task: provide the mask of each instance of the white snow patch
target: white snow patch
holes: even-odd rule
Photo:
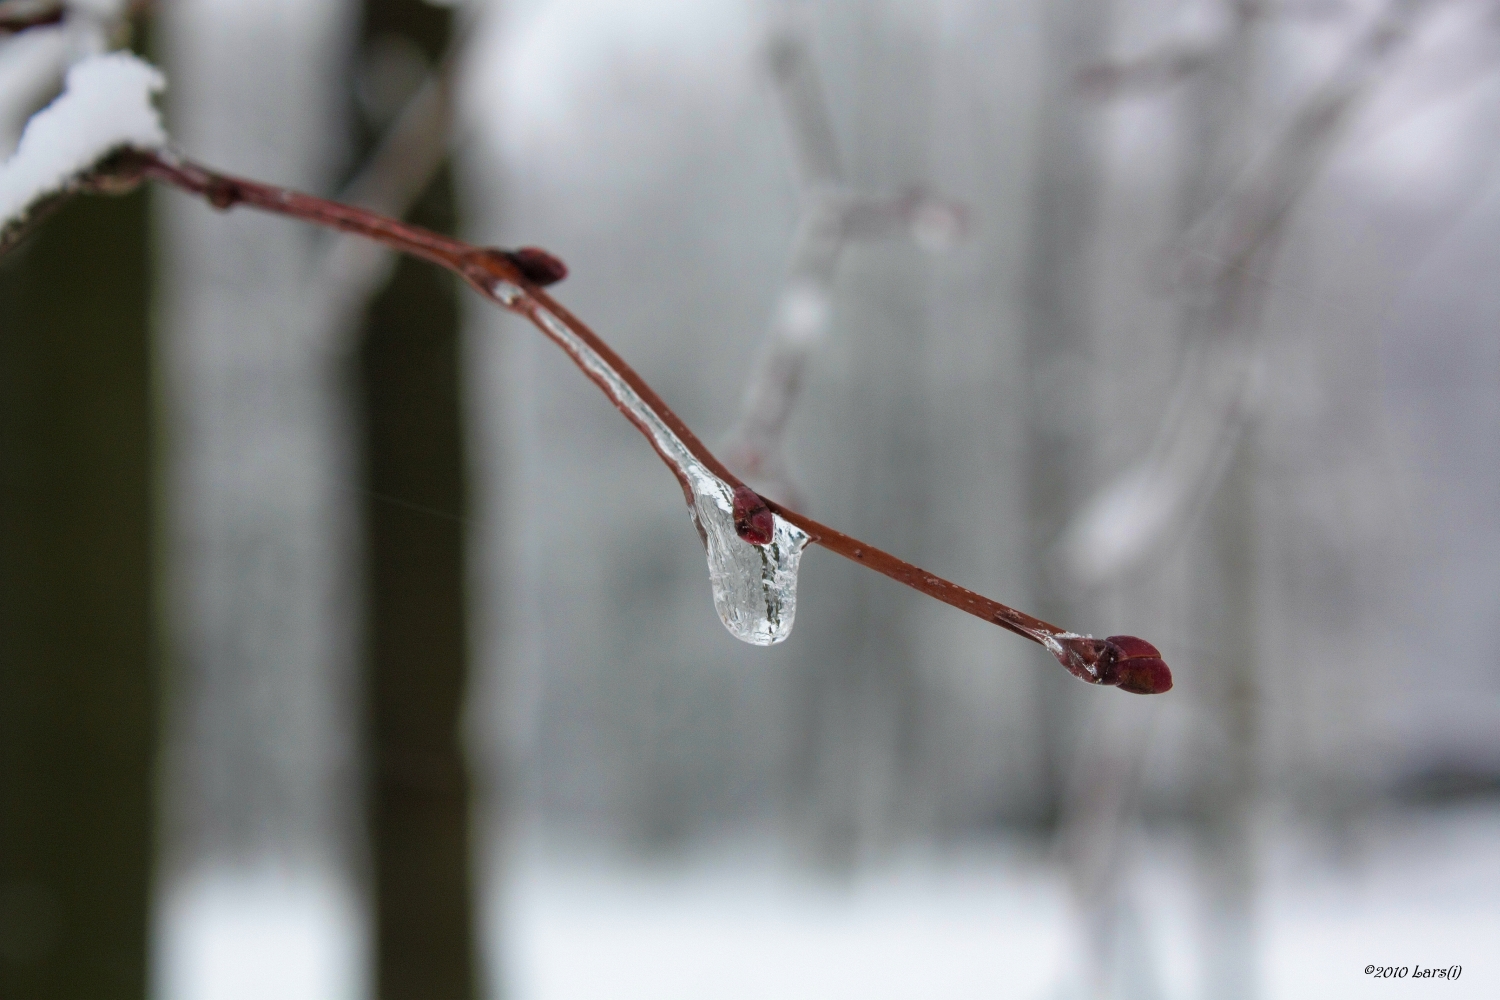
[[[16,152],[0,166],[0,227],[20,219],[39,200],[58,191],[111,153],[126,147],[153,149],[164,145],[168,137],[150,98],[165,87],[165,77],[157,68],[129,54],[114,53],[87,58],[68,69],[64,93],[28,121]]]
[[[370,995],[364,971],[368,963],[367,931],[359,898],[338,876],[308,866],[207,869],[166,888],[157,922],[153,994],[161,1000],[351,1000]]]
[[[1082,996],[1079,952],[1084,943],[1060,867],[1022,841],[950,846],[942,854],[894,856],[841,882],[784,865],[769,842],[719,842],[667,859],[634,861],[533,829],[508,835],[488,887],[483,945],[494,976],[491,993],[527,1000],[843,1000],[987,1000],[998,997],[1038,1000]],[[1367,965],[1464,966],[1460,980],[1431,984],[1430,995],[1456,1000],[1500,997],[1500,969],[1486,958],[1500,932],[1500,866],[1493,864],[1500,835],[1500,807],[1477,803],[1443,810],[1376,813],[1351,828],[1322,832],[1279,818],[1266,823],[1258,839],[1254,968],[1265,1000],[1412,996],[1417,984],[1377,981],[1363,971]],[[369,995],[369,916],[357,891],[340,875],[304,865],[286,868],[210,869],[163,887],[157,921],[156,996],[164,1000],[350,1000]],[[1188,830],[1132,837],[1121,897],[1131,904],[1139,936],[1137,994],[1181,1000],[1204,996],[1206,900],[1201,894],[1202,859]]]

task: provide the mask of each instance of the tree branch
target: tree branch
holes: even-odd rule
[[[59,24],[67,19],[67,5],[59,0],[0,0],[0,36],[19,33],[28,29]],[[151,13],[154,6],[154,0],[133,0],[124,7],[123,15],[127,17]]]
[[[65,19],[65,8],[61,2],[28,2],[28,0],[8,0],[0,3],[0,36],[17,33],[31,28],[59,24]]]
[[[222,211],[242,204],[368,238],[453,271],[485,298],[527,319],[564,349],[644,434],[678,477],[691,504],[693,494],[684,472],[667,453],[642,416],[626,407],[609,383],[610,375],[627,385],[696,460],[731,487],[737,494],[760,500],[719,461],[665,403],[602,339],[541,289],[566,274],[561,262],[540,250],[509,251],[476,246],[360,208],[216,172],[168,154],[132,151],[112,157],[98,171],[116,184],[152,179],[200,196]],[[1135,693],[1160,693],[1171,688],[1171,674],[1155,647],[1137,638],[1122,635],[1101,639],[1072,633],[959,586],[776,503],[762,500],[763,506],[810,535],[810,541],[932,597],[1045,646],[1072,674],[1089,683],[1114,685]],[[567,337],[578,339],[611,370],[607,375],[582,362]],[[754,544],[757,540],[755,510],[742,519],[741,536]]]

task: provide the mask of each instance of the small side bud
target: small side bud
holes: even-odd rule
[[[774,528],[774,517],[762,498],[753,490],[746,486],[742,485],[735,488],[733,495],[733,518],[738,537],[751,544],[764,545],[772,540]]]
[[[1101,676],[1101,683],[1113,684],[1128,692],[1139,694],[1160,694],[1172,689],[1173,681],[1170,669],[1161,658],[1159,650],[1152,644],[1134,636],[1121,635],[1108,637],[1105,642],[1113,651]]]
[[[568,275],[568,269],[564,262],[544,249],[533,247],[523,247],[513,251],[506,252],[506,256],[517,268],[526,280],[540,287],[545,287],[562,281]]]
[[[206,198],[215,209],[222,211],[227,210],[244,199],[237,183],[226,178],[215,176],[209,182],[204,193]]]

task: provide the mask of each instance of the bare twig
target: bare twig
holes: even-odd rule
[[[1095,97],[1112,97],[1130,93],[1154,92],[1179,82],[1201,70],[1211,58],[1212,50],[1199,44],[1187,43],[1173,43],[1153,52],[1125,61],[1095,64],[1078,73],[1077,83],[1084,92]]]
[[[560,262],[541,251],[512,252],[477,246],[360,208],[216,172],[172,155],[129,151],[112,159],[99,170],[115,184],[151,179],[200,196],[220,210],[245,205],[360,236],[449,269],[487,299],[526,318],[578,360],[556,327],[584,344],[624,382],[700,463],[738,492],[751,492],[712,454],[658,395],[596,334],[541,289],[565,273]],[[1100,639],[1073,633],[972,592],[774,502],[766,501],[764,506],[807,533],[811,541],[930,596],[1045,646],[1072,674],[1089,683],[1112,685],[1137,693],[1159,693],[1171,687],[1171,673],[1154,646],[1132,636],[1116,636]],[[637,414],[625,408],[607,385],[605,375],[580,365],[647,437],[681,480],[684,476]],[[683,488],[691,500],[691,487],[684,481]]]
[[[771,494],[795,504],[799,493],[788,475],[783,454],[785,428],[800,392],[805,365],[826,330],[831,317],[834,277],[843,249],[850,240],[875,240],[910,234],[920,243],[938,248],[957,238],[967,225],[963,207],[916,189],[892,198],[867,197],[828,191],[809,197],[794,238],[788,271],[756,363],[746,383],[739,415],[723,446],[730,466]]]
[[[67,19],[67,5],[57,0],[0,0],[0,36],[17,33],[33,28],[59,24]],[[154,7],[154,0],[133,0],[125,6],[123,13],[127,17],[151,13]]]
[[[48,0],[6,0],[0,3],[0,35],[19,33],[30,28],[46,26],[61,23],[65,17],[65,6],[61,3]]]
[[[836,139],[813,59],[801,32],[791,25],[785,25],[772,32],[767,51],[768,63],[781,101],[792,147],[797,157],[801,184],[804,189],[841,186],[843,182],[843,173]]]

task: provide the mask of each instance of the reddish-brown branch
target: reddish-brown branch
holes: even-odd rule
[[[32,28],[57,24],[63,21],[65,13],[62,3],[0,3],[0,35],[17,33]]]
[[[699,461],[738,493],[744,486],[633,369],[596,334],[539,287],[559,279],[566,269],[543,251],[528,250],[513,252],[476,246],[363,209],[210,170],[186,160],[153,153],[131,152],[116,157],[101,170],[115,183],[152,179],[200,196],[222,211],[242,204],[365,237],[452,270],[486,298],[532,321],[548,337],[556,339],[541,316],[544,311],[555,317],[611,367]],[[963,588],[883,551],[819,523],[791,509],[766,500],[766,507],[809,534],[811,541],[912,588],[1047,647],[1071,673],[1090,683],[1112,684],[1137,693],[1158,693],[1171,688],[1171,674],[1152,645],[1126,635],[1097,640],[1070,632]],[[656,445],[654,437],[638,416],[621,406],[621,411]],[[519,290],[519,295],[501,295],[501,285]],[[584,372],[606,389],[602,378],[584,367]]]
[[[67,18],[66,4],[49,0],[0,0],[0,36],[18,33],[29,29],[59,24]],[[152,13],[153,0],[133,0],[125,9],[126,17]]]

